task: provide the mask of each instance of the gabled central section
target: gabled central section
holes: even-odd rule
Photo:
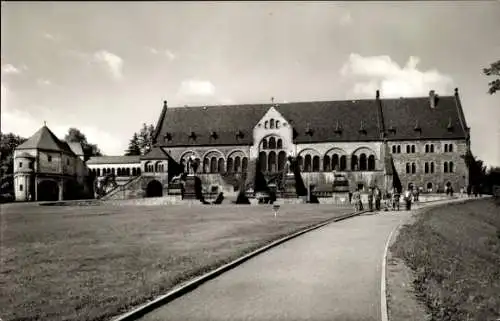
[[[285,167],[287,156],[293,154],[294,149],[293,140],[293,130],[288,120],[273,106],[269,109],[253,128],[253,145],[251,151],[252,158],[258,158],[262,172],[274,173],[283,171]]]

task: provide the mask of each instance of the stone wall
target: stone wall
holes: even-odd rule
[[[460,155],[465,155],[467,148],[465,140],[457,140],[453,141],[445,140],[435,140],[431,141],[416,141],[390,142],[389,147],[392,153],[392,146],[401,146],[401,153],[392,154],[395,164],[396,169],[400,177],[403,187],[406,188],[410,182],[415,186],[422,187],[426,190],[427,184],[432,183],[434,193],[438,189],[443,190],[446,183],[450,182],[456,192],[462,187],[466,186],[468,181],[468,170],[464,160]],[[444,173],[444,162],[451,162],[454,164],[454,173]],[[416,167],[416,171],[414,174],[410,173],[406,173],[406,163],[415,163]],[[425,162],[434,163],[434,173],[425,173]],[[434,152],[425,153],[425,145],[434,144]],[[444,152],[444,144],[453,144],[453,152]],[[415,145],[415,153],[407,153],[406,146],[410,146]]]

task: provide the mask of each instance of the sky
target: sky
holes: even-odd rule
[[[500,58],[500,1],[402,2],[102,2],[1,2],[1,130],[29,137],[45,123],[62,139],[69,127],[77,127],[107,155],[122,155],[132,135],[145,123],[156,124],[165,99],[170,107],[224,104],[263,103],[280,102],[374,98],[376,90],[380,88],[381,98],[425,96],[433,89],[441,96],[453,94],[453,89],[458,86],[466,118],[471,129],[472,151],[489,165],[500,166],[500,94],[487,95],[489,78],[481,70]]]

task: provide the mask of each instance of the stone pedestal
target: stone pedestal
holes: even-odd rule
[[[285,176],[284,187],[284,192],[283,196],[287,198],[293,197],[297,197],[296,186],[295,182],[295,178],[293,174],[288,174]]]
[[[193,175],[188,175],[186,178],[184,185],[184,190],[183,199],[199,199],[197,198],[196,187],[196,177]]]

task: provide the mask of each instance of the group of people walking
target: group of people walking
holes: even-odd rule
[[[401,192],[397,189],[393,189],[384,193],[377,187],[372,187],[368,192],[368,211],[381,211],[383,205],[385,211],[394,210],[400,211]],[[402,196],[405,203],[405,210],[411,210],[411,206],[413,202],[418,202],[419,198],[419,189],[407,189]],[[350,199],[350,203],[353,204],[356,212],[364,211],[361,191],[358,187],[351,195]]]

